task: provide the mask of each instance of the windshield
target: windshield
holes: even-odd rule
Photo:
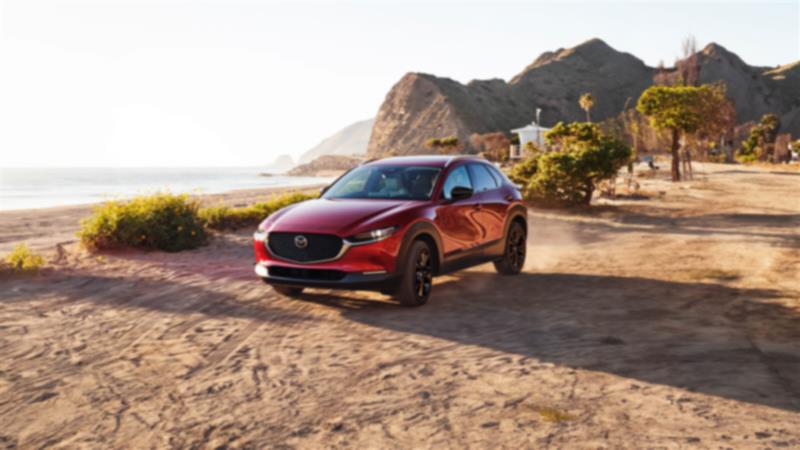
[[[328,199],[348,198],[353,199],[388,199],[411,200],[427,200],[431,198],[433,188],[440,172],[440,168],[421,166],[366,165],[353,169],[333,184],[322,197]]]

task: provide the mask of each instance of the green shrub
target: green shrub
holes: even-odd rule
[[[112,249],[130,247],[176,251],[195,248],[207,242],[207,235],[198,214],[199,208],[198,202],[185,195],[174,195],[167,193],[159,193],[154,195],[137,197],[128,201],[109,201],[95,208],[93,215],[83,221],[78,235],[85,246],[91,250]]]
[[[41,256],[32,252],[26,244],[19,244],[5,257],[5,261],[11,269],[12,271],[21,272],[37,272],[44,264],[44,258]]]
[[[764,114],[759,122],[751,129],[747,139],[742,143],[742,147],[737,152],[736,159],[740,162],[745,163],[749,163],[757,161],[764,151],[764,147],[775,142],[779,130],[781,125],[779,118],[774,114]]]
[[[306,193],[288,193],[273,198],[265,202],[261,202],[245,207],[233,208],[235,207],[219,206],[204,208],[200,209],[199,214],[200,219],[207,228],[217,230],[233,230],[250,226],[255,226],[262,220],[274,212],[289,205],[314,198],[317,196]]]
[[[533,198],[540,199],[544,201],[569,204],[589,204],[597,184],[601,181],[614,177],[621,167],[625,165],[630,157],[630,149],[619,141],[609,138],[604,138],[596,143],[581,143],[566,151],[549,153],[541,156],[538,162],[538,169],[536,175],[532,177],[528,187],[529,195]]]
[[[460,141],[456,136],[448,136],[448,137],[428,139],[425,144],[429,149],[436,150],[443,154],[454,154],[459,153],[463,146]]]
[[[584,142],[597,141],[602,135],[600,128],[597,124],[586,122],[574,122],[567,124],[563,122],[559,122],[545,133],[545,140],[548,145],[568,145],[575,142]]]
[[[558,132],[561,150],[547,153],[536,153],[513,168],[509,176],[515,182],[524,186],[526,198],[548,204],[589,204],[596,187],[601,181],[615,177],[620,168],[629,162],[632,153],[629,147],[617,139],[602,135],[596,128],[583,124],[560,125]]]
[[[739,162],[745,164],[752,163],[758,161],[758,153],[757,155],[758,150],[756,148],[756,152],[750,153],[737,153],[734,158]]]
[[[532,153],[529,157],[513,166],[508,174],[509,179],[516,184],[522,186],[527,186],[529,183],[531,178],[536,174],[537,170],[538,160],[541,153]]]
[[[727,163],[728,161],[726,156],[725,153],[721,152],[716,152],[718,153],[709,153],[708,157],[708,161],[714,163]]]

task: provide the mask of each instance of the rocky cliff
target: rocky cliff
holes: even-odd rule
[[[450,79],[419,73],[407,73],[388,93],[376,117],[367,151],[368,157],[380,157],[389,154],[429,153],[424,144],[428,138],[454,135],[467,145],[471,134],[498,131],[506,132],[531,122],[537,108],[542,108],[541,121],[546,127],[560,121],[585,120],[585,114],[577,104],[581,94],[591,92],[597,101],[591,112],[592,120],[602,120],[620,113],[626,106],[633,107],[641,92],[652,84],[656,70],[632,55],[615,50],[599,39],[593,39],[575,47],[542,54],[536,60],[508,82],[498,79],[472,81],[465,85]],[[724,81],[736,104],[740,122],[757,119],[766,112],[774,112],[782,116],[785,131],[800,133],[800,63],[772,69],[748,66],[739,57],[716,44],[711,44],[698,53],[701,82]]]

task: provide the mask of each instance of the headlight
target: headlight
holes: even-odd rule
[[[266,226],[266,220],[264,220],[258,225],[257,230],[254,234],[253,236],[255,240],[259,241],[266,242],[267,237]]]
[[[377,242],[386,239],[394,234],[398,227],[389,227],[385,228],[373,230],[348,237],[347,240],[353,244],[363,244]]]

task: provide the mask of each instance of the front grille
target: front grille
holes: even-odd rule
[[[300,262],[309,262],[332,259],[338,255],[341,250],[343,244],[342,239],[337,236],[328,234],[300,233],[273,232],[268,235],[268,244],[270,251],[275,255],[290,260]],[[306,240],[306,245],[303,249],[296,245],[295,240],[299,236],[303,236]]]
[[[270,276],[285,278],[291,278],[301,280],[314,280],[333,281],[340,280],[345,277],[345,272],[336,270],[318,269],[311,269],[295,268],[279,266],[269,266],[268,271]]]

